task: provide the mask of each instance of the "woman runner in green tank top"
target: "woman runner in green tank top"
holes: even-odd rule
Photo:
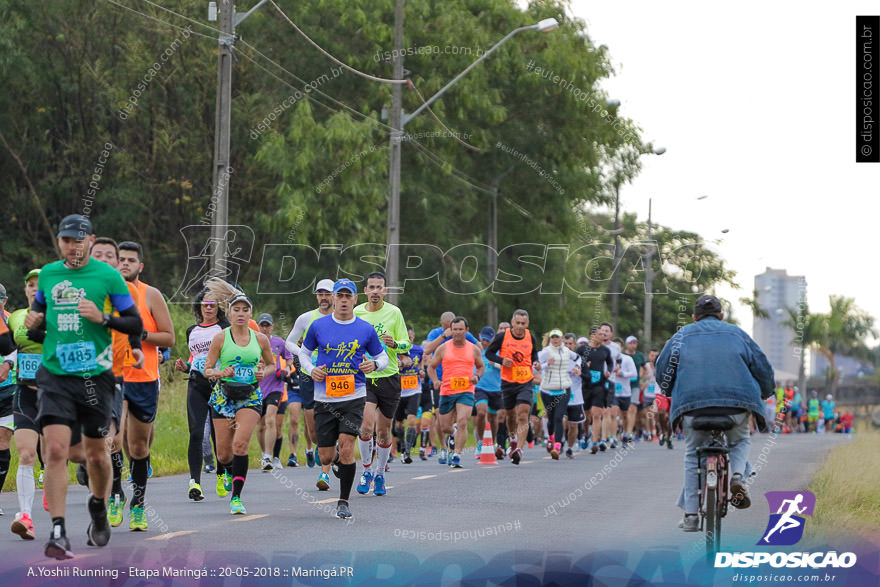
[[[240,497],[248,469],[248,448],[253,431],[260,419],[262,411],[262,396],[257,384],[263,377],[274,371],[274,361],[267,336],[249,329],[252,312],[252,303],[244,294],[218,279],[211,279],[208,285],[209,289],[220,287],[216,282],[222,283],[229,290],[214,298],[227,306],[226,311],[231,326],[214,336],[206,361],[206,365],[216,365],[220,361],[219,369],[206,366],[204,375],[209,378],[221,379],[221,384],[215,387],[209,400],[216,437],[216,446],[218,461],[228,468],[231,461],[232,479],[232,496],[230,508],[232,514],[246,514]],[[242,394],[241,398],[232,391]]]

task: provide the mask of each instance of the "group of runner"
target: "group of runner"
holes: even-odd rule
[[[395,446],[402,463],[411,463],[418,442],[418,458],[462,468],[470,418],[476,438],[475,457],[480,458],[484,430],[490,428],[496,457],[520,465],[525,449],[541,441],[554,460],[588,448],[593,453],[655,436],[672,449],[667,403],[657,396],[654,372],[655,349],[644,358],[634,337],[615,339],[610,323],[590,327],[589,338],[551,329],[539,345],[525,309],[515,310],[509,323],[483,327],[475,338],[466,319],[446,311],[420,346],[398,307],[384,300],[388,285],[382,272],[368,274],[364,288],[365,302],[358,305],[358,287],[349,279],[321,279],[316,286],[317,308],[299,315],[286,339],[273,335],[274,319],[266,313],[253,320],[254,302],[238,287],[215,277],[208,279],[193,301],[194,322],[186,331],[189,358],[175,360],[174,368],[187,374],[189,500],[202,501],[202,463],[209,434],[217,460],[217,495],[231,494],[230,513],[245,514],[242,494],[248,471],[248,447],[257,429],[263,470],[279,469],[285,412],[290,414],[288,466],[298,466],[299,414],[303,414],[307,465],[319,465],[318,490],[330,490],[330,472],[339,480],[338,518],[351,518],[350,489],[379,496],[387,494],[386,476]],[[96,237],[89,219],[74,214],[60,222],[57,244],[63,258],[24,275],[29,307],[0,319],[0,488],[10,461],[8,430],[13,429],[19,455],[17,478],[19,507],[11,530],[25,539],[34,539],[35,463],[39,452],[45,463],[44,505],[53,520],[45,555],[59,559],[72,557],[65,524],[67,462],[79,463],[78,480],[90,488],[88,544],[104,547],[110,539],[110,527],[121,525],[127,502],[130,530],[146,531],[145,498],[160,385],[159,366],[175,342],[174,329],[163,294],[139,279],[144,266],[140,244]],[[123,448],[128,457],[132,495],[129,501],[122,487]]]

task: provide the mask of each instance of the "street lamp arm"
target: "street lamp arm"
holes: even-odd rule
[[[410,114],[404,114],[401,121],[401,130],[406,123],[428,107],[476,66],[512,37],[521,32],[529,30],[537,30],[539,25],[531,25],[518,28],[509,33],[459,74]]]

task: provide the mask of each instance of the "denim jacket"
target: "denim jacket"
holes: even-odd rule
[[[754,413],[760,425],[764,423],[763,400],[775,393],[774,372],[765,355],[754,341],[738,327],[710,316],[682,328],[666,343],[656,362],[656,379],[661,391],[672,398],[671,419],[673,423],[686,412],[707,407],[734,407],[747,409]]]

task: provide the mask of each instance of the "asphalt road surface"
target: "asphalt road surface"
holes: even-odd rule
[[[679,531],[680,510],[675,507],[683,476],[683,442],[672,451],[653,443],[636,443],[633,449],[591,454],[579,451],[574,460],[553,461],[539,445],[527,451],[519,467],[504,459],[498,466],[478,466],[470,446],[464,458],[465,468],[456,470],[438,464],[436,457],[406,465],[395,460],[387,474],[388,494],[380,497],[351,493],[352,521],[333,518],[339,481],[331,475],[331,491],[321,493],[314,487],[319,468],[286,468],[271,473],[251,469],[242,496],[248,515],[230,516],[227,498],[218,498],[214,490],[216,475],[202,476],[206,499],[198,504],[187,499],[187,476],[152,477],[147,486],[148,532],[129,532],[127,511],[122,527],[114,529],[110,544],[102,549],[87,546],[85,532],[88,522],[85,487],[71,486],[68,493],[67,530],[78,567],[126,569],[114,584],[165,584],[162,580],[128,576],[128,570],[170,567],[209,573],[201,584],[238,584],[241,567],[251,576],[240,584],[255,584],[254,573],[289,573],[293,567],[313,568],[326,564],[353,568],[355,585],[372,578],[401,583],[425,566],[448,568],[458,578],[489,563],[502,565],[533,564],[557,556],[623,559],[630,569],[645,562],[636,553],[675,553],[675,561],[701,558],[704,552],[702,534]],[[759,434],[752,439],[751,460],[761,470],[751,486],[752,508],[732,511],[724,520],[722,548],[755,543],[767,524],[768,512],[764,491],[804,489],[830,450],[850,440],[844,435],[789,435],[774,437]],[[7,514],[0,519],[0,585],[40,569],[67,569],[71,564],[46,559],[42,549],[49,530],[49,515],[39,506],[43,491],[37,490],[35,513],[37,540],[26,542],[6,530],[18,508],[15,493],[0,494],[0,505]],[[327,585],[323,579],[298,577],[287,581]]]

